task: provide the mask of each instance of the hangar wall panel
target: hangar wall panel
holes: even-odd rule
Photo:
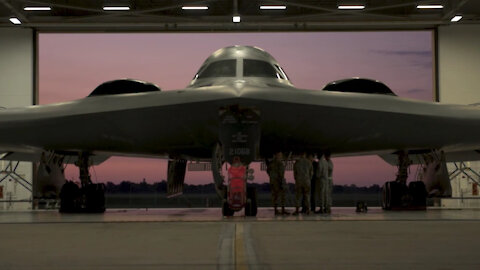
[[[0,107],[10,108],[14,107],[32,105],[34,96],[34,72],[35,58],[34,48],[35,40],[33,31],[28,29],[4,28],[6,29],[0,29]],[[0,188],[3,191],[0,200],[30,200],[33,194],[24,189],[14,177],[6,177],[0,184]],[[32,163],[21,162],[16,172],[27,180],[32,183]],[[31,203],[18,203],[0,202],[0,209],[14,209],[14,210],[31,208]],[[5,169],[7,162],[0,162],[0,172]],[[6,174],[2,172],[0,175],[0,179],[4,178]]]
[[[466,104],[480,103],[480,25],[451,25],[438,28],[438,63],[439,101],[443,103]],[[458,198],[462,198],[461,202],[463,203],[465,198],[478,197],[478,193],[474,192],[474,182],[460,176],[452,179],[452,196]],[[480,162],[467,162],[467,166],[478,172],[480,171]],[[448,200],[455,204],[455,208],[459,208],[468,207],[463,204],[459,204],[460,201]],[[448,164],[449,172],[454,170],[453,164]],[[468,130],[459,130],[458,133],[468,132]],[[474,201],[478,208],[479,201]],[[468,200],[464,202],[474,202]]]
[[[438,28],[438,66],[439,98],[440,102],[447,103],[468,104],[480,102],[480,25],[451,25]]]
[[[0,106],[6,107],[10,107],[31,105],[33,101],[34,79],[34,35],[32,30],[26,29],[14,29],[9,28],[5,29],[0,29]]]

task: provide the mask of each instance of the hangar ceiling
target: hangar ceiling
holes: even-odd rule
[[[452,17],[459,14],[463,16],[460,24],[480,24],[480,0],[444,0],[430,1],[408,0],[244,0],[96,0],[32,0],[0,0],[0,27],[27,27],[42,31],[60,31],[64,32],[79,31],[298,31],[321,30],[363,30],[430,29],[442,25],[451,24]],[[338,10],[338,4],[363,4],[366,8],[359,10]],[[127,6],[131,9],[125,11],[104,11],[103,6]],[[444,8],[434,9],[417,9],[418,4],[441,4]],[[261,10],[260,5],[285,5],[286,9],[276,10]],[[51,7],[50,11],[27,11],[23,9],[28,6]],[[183,10],[183,6],[203,6],[209,8],[200,10]],[[13,16],[21,21],[22,25],[13,25],[9,20]],[[232,23],[232,15],[239,15],[242,20],[238,23]]]

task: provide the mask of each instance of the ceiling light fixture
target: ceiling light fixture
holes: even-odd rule
[[[232,17],[232,21],[235,23],[239,23],[241,21],[241,17],[239,15],[235,15]]]
[[[262,10],[285,10],[286,8],[286,6],[284,5],[261,5],[260,8]]]
[[[463,17],[464,16],[458,15],[454,16],[451,20],[451,22],[456,22],[460,21]]]
[[[21,22],[18,18],[14,17],[13,17],[9,19],[11,23],[15,24],[16,25],[20,25],[21,23]]]
[[[51,7],[24,7],[24,10],[27,11],[50,11],[51,9]]]
[[[443,5],[417,5],[417,9],[442,9],[443,7]]]
[[[184,6],[183,5],[182,10],[208,10],[208,7],[206,6]]]
[[[105,6],[104,5],[103,10],[108,11],[126,11],[130,10],[130,7],[126,6]]]
[[[339,4],[338,9],[343,10],[360,10],[365,9],[365,5],[340,5]]]

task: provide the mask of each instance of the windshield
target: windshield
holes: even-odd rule
[[[210,64],[204,68],[200,69],[197,78],[200,79],[215,77],[235,77],[236,75],[236,59],[231,59],[229,60],[223,60],[215,62],[214,62]]]
[[[216,61],[202,67],[197,74],[194,79],[200,79],[220,77],[242,77],[255,77],[272,78],[279,79],[288,80],[287,76],[281,68],[277,65],[266,61],[250,59],[239,59],[241,66],[244,66],[237,72],[237,59],[230,59],[224,60]],[[243,74],[239,72],[243,71]]]
[[[277,71],[274,68],[270,63],[264,61],[258,60],[244,59],[243,66],[243,75],[246,77],[262,77],[277,78],[281,78]]]

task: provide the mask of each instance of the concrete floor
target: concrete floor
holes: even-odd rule
[[[367,214],[356,214],[353,208],[334,208],[332,216],[318,215],[295,217],[274,217],[271,209],[260,209],[258,218],[246,218],[242,217],[222,218],[218,209],[111,210],[102,215],[62,215],[54,211],[0,212],[0,269],[207,269],[436,269],[480,269],[480,257],[477,250],[480,237],[480,210],[433,210],[413,212],[384,212],[379,209],[371,209]]]

